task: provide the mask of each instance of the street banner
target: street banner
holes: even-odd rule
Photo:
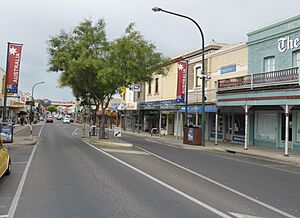
[[[20,44],[9,43],[8,45],[7,70],[6,75],[7,73],[7,94],[10,95],[17,95],[18,91],[19,76],[20,70],[21,55],[22,49],[22,45]]]
[[[179,62],[178,63],[178,72],[177,89],[177,99],[182,99],[184,97],[185,91],[185,79],[187,63],[185,61],[181,61]]]

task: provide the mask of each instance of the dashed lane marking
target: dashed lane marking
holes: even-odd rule
[[[172,191],[187,199],[204,208],[222,217],[227,218],[232,218],[232,217],[221,211],[187,194],[162,181],[158,179],[131,165],[125,162],[110,154],[99,148],[98,148],[91,144],[87,142],[83,141],[83,143],[85,143],[91,147],[92,148],[113,159],[121,164],[126,166],[131,169],[146,177],[151,180]]]
[[[117,149],[101,148],[104,151],[111,153],[119,153],[132,154],[145,155],[149,155],[149,154],[143,151],[131,150]]]
[[[271,210],[286,217],[292,218],[296,218],[296,216],[290,214],[284,211],[274,207],[268,204],[258,200],[252,197],[240,192],[221,183],[207,177],[187,168],[180,165],[174,162],[162,157],[147,150],[138,146],[135,147],[150,154],[175,166],[193,174],[201,178],[214,184],[227,190],[240,196],[253,202]]]

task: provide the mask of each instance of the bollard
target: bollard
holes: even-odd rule
[[[32,125],[29,125],[29,128],[30,140],[33,140],[33,137],[32,132],[33,132],[32,129]]]

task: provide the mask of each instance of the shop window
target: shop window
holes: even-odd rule
[[[157,77],[155,80],[155,93],[157,94],[159,91],[159,80]]]
[[[237,135],[245,135],[245,116],[242,114],[235,114],[234,119],[235,124],[234,125],[234,134]]]
[[[294,51],[293,54],[293,67],[299,67],[300,69],[300,50],[296,50],[298,51]]]
[[[276,139],[276,132],[278,124],[278,118],[276,113],[268,111],[258,111],[257,114],[257,119],[256,130],[257,128],[256,135],[256,139],[258,140],[271,141],[275,141]]]
[[[268,72],[275,71],[275,56],[272,56],[264,58],[264,72]]]

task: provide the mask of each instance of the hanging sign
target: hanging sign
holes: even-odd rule
[[[7,71],[7,91],[8,95],[17,95],[18,91],[19,78],[20,66],[21,59],[22,45],[20,44],[8,43]]]
[[[184,97],[185,91],[185,79],[187,64],[185,61],[181,61],[179,62],[178,63],[178,74],[177,79],[178,77],[177,84],[177,97],[178,99],[182,99],[183,95]]]

